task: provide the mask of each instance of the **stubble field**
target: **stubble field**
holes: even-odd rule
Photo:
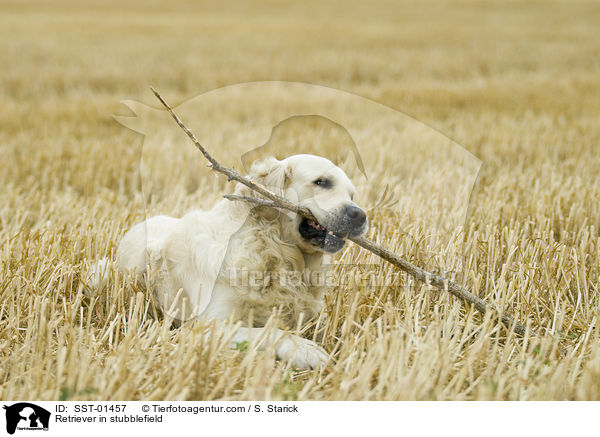
[[[527,2],[505,1],[291,3],[263,1],[216,6],[192,1],[127,3],[3,1],[0,7],[0,335],[0,399],[126,399],[471,400],[535,400],[600,399],[599,271],[600,267],[600,7],[595,1]],[[380,288],[361,285],[334,287],[327,297],[323,345],[333,357],[321,371],[297,371],[276,360],[273,350],[229,350],[218,326],[204,320],[174,328],[159,317],[147,291],[132,288],[114,271],[107,289],[86,293],[85,273],[93,261],[113,254],[126,228],[154,212],[178,215],[193,207],[208,207],[230,186],[212,176],[198,176],[188,163],[192,148],[178,156],[163,155],[160,148],[148,149],[158,177],[168,179],[169,190],[160,187],[150,196],[139,178],[143,137],[115,122],[113,114],[130,114],[119,102],[129,98],[157,106],[147,87],[154,85],[174,104],[225,85],[262,80],[285,80],[323,85],[351,92],[394,108],[453,139],[483,162],[464,227],[448,227],[434,237],[426,231],[439,212],[413,193],[417,184],[408,176],[395,188],[398,204],[370,212],[370,236],[416,264],[432,269],[459,271],[460,281],[480,296],[515,315],[531,329],[524,339],[509,333],[490,317],[483,317],[441,292],[406,282],[402,275]],[[376,125],[364,124],[361,134],[374,140],[373,153],[365,157],[370,179],[358,179],[359,203],[370,206],[378,199],[372,181],[387,180],[400,164],[408,169],[421,165],[407,156],[386,158],[385,142]],[[373,264],[379,277],[392,276],[393,269],[350,243],[338,257],[337,275]],[[429,178],[428,199],[443,205],[452,188]],[[230,164],[240,157],[236,147],[217,152]],[[216,132],[221,113],[210,114]]]

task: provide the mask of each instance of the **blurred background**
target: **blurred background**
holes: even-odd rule
[[[112,114],[130,114],[118,102],[128,98],[157,106],[147,86],[156,86],[173,105],[220,86],[258,80],[300,81],[342,89],[379,102],[410,115],[449,136],[486,162],[482,180],[542,160],[549,166],[567,166],[571,174],[594,176],[596,169],[578,165],[582,156],[590,156],[598,141],[600,37],[600,7],[596,1],[471,1],[281,2],[127,1],[2,1],[0,25],[0,145],[11,158],[3,161],[0,173],[1,183],[41,183],[42,188],[69,186],[90,196],[100,187],[115,188],[123,172],[133,174],[129,159],[96,173],[94,162],[116,153],[121,156],[140,152],[130,145],[140,138],[112,121]],[[45,183],[46,163],[62,165],[65,171],[50,183]],[[521,200],[525,202],[535,194],[531,192]],[[524,188],[533,189],[528,181],[523,181]],[[84,175],[94,173],[93,183]],[[80,151],[91,156],[81,159]]]

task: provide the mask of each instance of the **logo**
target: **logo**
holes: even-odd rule
[[[9,434],[14,434],[16,430],[41,430],[48,431],[49,423],[51,413],[43,408],[31,403],[17,403],[11,406],[2,406],[6,411],[6,429]]]

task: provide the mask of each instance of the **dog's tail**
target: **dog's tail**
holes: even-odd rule
[[[112,267],[111,261],[107,258],[103,258],[93,263],[88,273],[86,282],[90,289],[90,292],[94,293],[102,289],[107,285],[110,274],[110,270]]]

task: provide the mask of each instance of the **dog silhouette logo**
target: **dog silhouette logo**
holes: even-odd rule
[[[50,417],[51,413],[43,408],[31,403],[17,403],[10,406],[2,406],[6,411],[6,429],[9,434],[14,434],[16,430],[48,430]]]

